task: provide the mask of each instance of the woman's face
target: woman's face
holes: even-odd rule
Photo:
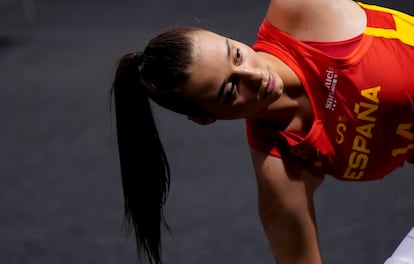
[[[242,43],[208,31],[202,31],[194,34],[193,64],[189,67],[190,78],[182,92],[200,105],[201,109],[213,118],[220,119],[233,119],[259,117],[260,113],[266,110],[269,105],[281,96],[283,88],[282,80],[275,70],[272,70],[269,62],[258,54],[248,46]]]

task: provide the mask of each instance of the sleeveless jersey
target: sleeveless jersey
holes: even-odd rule
[[[414,17],[391,9],[359,3],[367,14],[367,26],[359,44],[353,52],[341,58],[330,56],[319,50],[280,31],[265,20],[261,24],[256,43],[252,46],[255,50],[272,54],[288,65],[300,79],[307,93],[314,112],[314,123],[308,134],[304,136],[291,131],[281,131],[259,123],[253,120],[246,120],[247,137],[250,147],[280,158],[292,155],[339,179],[361,181],[380,179],[408,161],[412,161],[414,157],[414,113],[413,109],[414,91]]]

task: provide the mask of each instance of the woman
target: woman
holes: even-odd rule
[[[143,53],[125,55],[120,59],[113,86],[116,108],[118,139],[127,224],[134,229],[139,251],[146,253],[151,263],[161,263],[160,248],[160,226],[165,223],[162,209],[168,190],[170,173],[166,156],[156,130],[148,98],[162,106],[181,114],[200,124],[209,124],[218,119],[246,119],[247,135],[258,184],[259,211],[261,220],[275,259],[278,263],[321,263],[312,195],[326,174],[345,180],[362,181],[379,179],[414,158],[413,103],[414,95],[414,36],[414,18],[396,11],[346,0],[271,0],[266,16],[259,30],[257,42],[251,48],[242,43],[200,28],[175,28],[158,35],[149,42]]]

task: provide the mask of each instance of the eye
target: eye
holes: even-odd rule
[[[228,100],[230,100],[234,98],[236,94],[238,82],[235,80],[230,80],[229,83],[229,87],[225,95],[225,98]]]
[[[234,54],[234,62],[236,65],[240,65],[242,61],[242,55],[241,50],[240,48],[236,48]]]

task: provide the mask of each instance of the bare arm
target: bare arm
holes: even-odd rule
[[[317,177],[304,170],[299,168],[298,164],[289,163],[282,160],[251,149],[251,154],[257,178],[258,190],[258,200],[259,212],[262,223],[274,257],[278,264],[297,264],[301,263],[312,264],[318,264],[322,263],[319,249],[314,211],[313,199],[313,195],[316,188],[322,181],[322,176]]]

